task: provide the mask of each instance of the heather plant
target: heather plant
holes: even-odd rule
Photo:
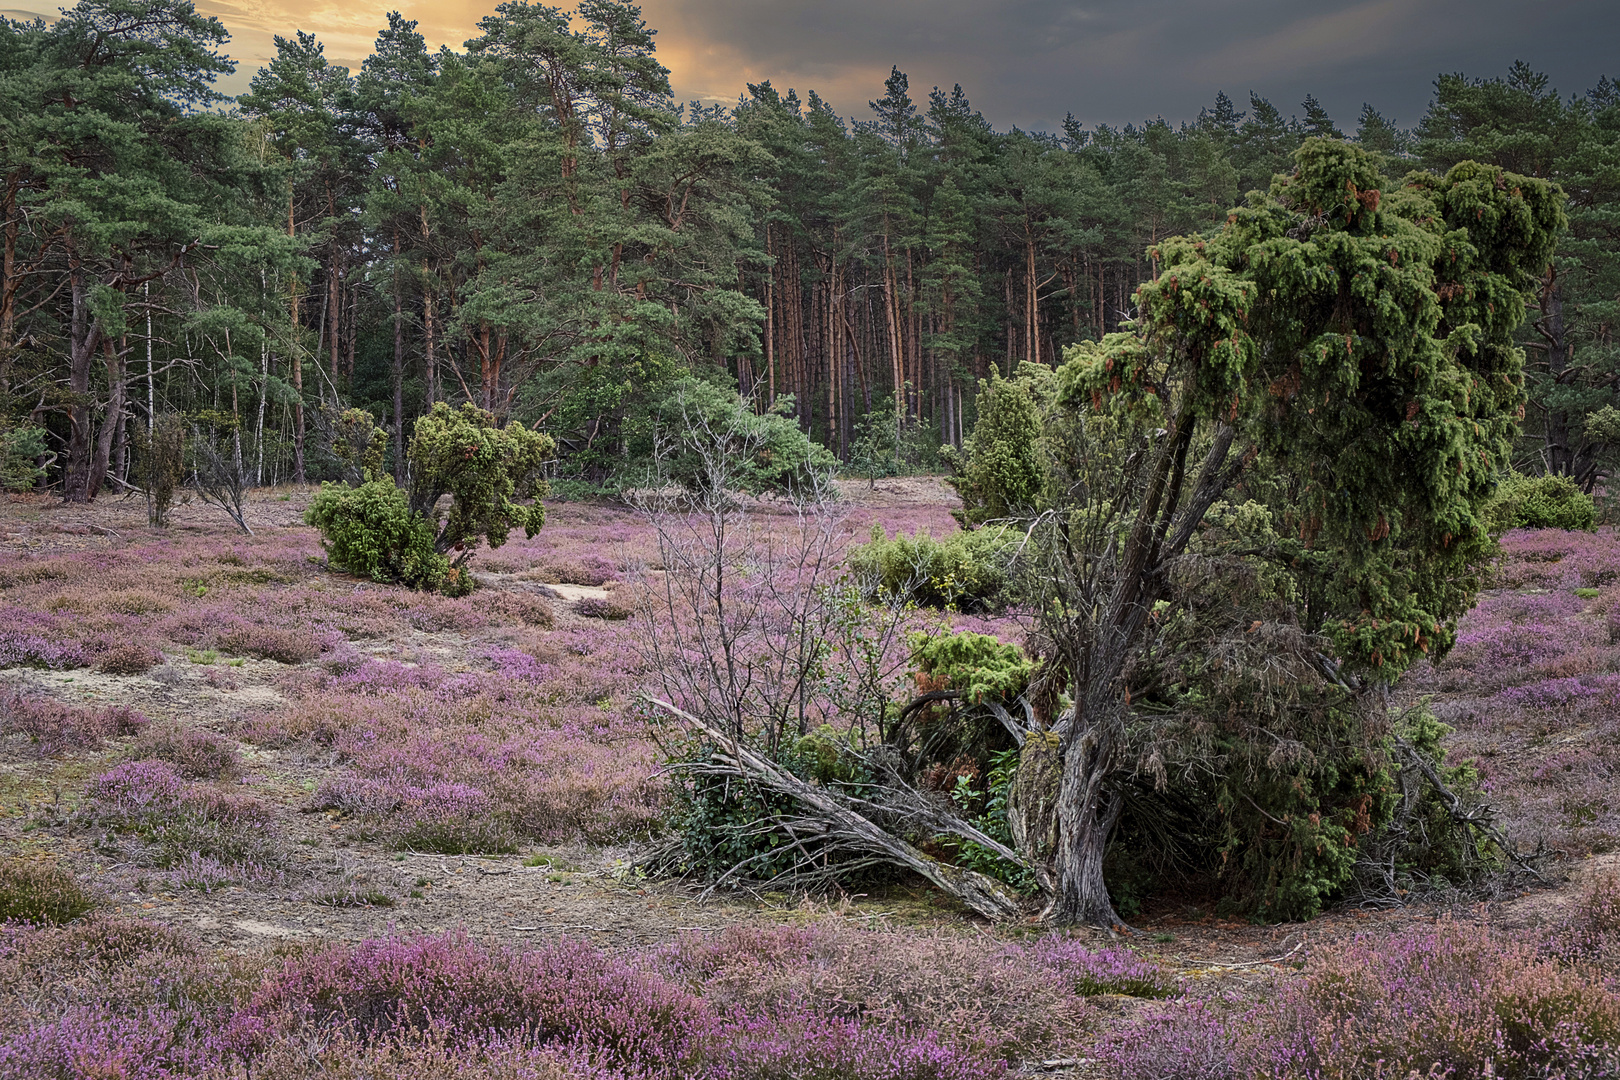
[[[1123,1080],[1152,1076],[1156,1080],[1234,1080],[1261,1075],[1248,1068],[1249,1043],[1240,1012],[1217,1002],[1190,998],[1139,1012],[1102,1037],[1093,1051],[1106,1076]],[[1282,1080],[1282,1074],[1274,1074],[1272,1080]]]
[[[575,613],[584,617],[602,619],[612,621],[621,621],[630,618],[634,612],[633,608],[617,603],[613,598],[603,598],[587,597],[576,602],[573,606]]]
[[[1553,1076],[1600,1076],[1620,1066],[1620,995],[1589,967],[1542,957],[1534,944],[1485,928],[1443,920],[1431,930],[1417,930],[1381,941],[1366,937],[1318,947],[1303,978],[1289,986],[1277,1008],[1274,1032],[1256,1049],[1258,1073],[1272,1076],[1338,1078],[1420,1075],[1491,1076],[1520,1080]]]
[[[855,1017],[888,1031],[935,1032],[940,1044],[1004,1060],[1077,1051],[1090,1038],[1096,1017],[1061,969],[1041,954],[1041,945],[1026,947],[948,931],[887,931],[858,928],[835,918],[800,927],[732,927],[716,935],[685,935],[652,954],[657,970],[698,989],[713,1007],[769,1017],[797,1010],[839,1017]],[[1077,959],[1084,950],[1069,950],[1069,959]]]
[[[163,654],[150,646],[134,643],[115,646],[101,654],[96,663],[97,670],[107,674],[128,675],[143,674],[163,662]]]
[[[1176,978],[1159,965],[1142,959],[1133,952],[1125,948],[1091,949],[1072,939],[1059,936],[1042,938],[1027,950],[1032,960],[1056,972],[1075,993],[1085,996],[1112,994],[1151,999],[1175,996],[1180,988]]]
[[[130,757],[135,760],[152,759],[170,763],[185,779],[227,780],[239,778],[242,769],[241,754],[234,745],[220,736],[205,729],[170,723],[147,727],[131,746]]]
[[[483,854],[509,852],[516,849],[516,838],[510,826],[494,814],[494,800],[481,790],[453,782],[441,782],[418,788],[408,787],[401,793],[400,820],[391,830],[391,842],[409,850],[445,854]]]
[[[0,859],[0,923],[13,920],[38,924],[62,924],[77,918],[94,908],[96,902],[72,874],[56,864],[33,859],[10,857]]]
[[[565,941],[529,952],[487,948],[460,938],[422,938],[413,940],[390,939],[324,949],[289,961],[257,991],[243,1012],[264,1022],[267,1037],[311,1022],[372,1040],[403,1033],[437,1031],[457,1047],[505,1038],[521,1044],[586,1050],[608,1065],[657,1076],[690,1075],[700,1061],[706,1011],[690,993],[583,944]]]
[[[143,844],[142,857],[151,864],[169,870],[196,856],[222,863],[264,865],[277,861],[271,807],[252,796],[229,793],[208,785],[187,783],[171,764],[156,759],[124,762],[94,779],[76,816],[83,823],[115,833],[132,835]]]
[[[150,722],[146,717],[128,706],[114,706],[96,709],[60,703],[40,694],[0,685],[0,736],[25,737],[32,752],[41,757],[55,757],[72,750],[100,750],[107,739],[138,733]]]
[[[835,1077],[845,1080],[958,1080],[1005,1075],[1006,1063],[989,1052],[876,1016],[861,1018],[818,1009],[802,1000],[757,996],[747,1006],[718,985],[661,974],[663,963],[603,954],[587,945],[566,940],[532,951],[493,949],[453,937],[374,941],[322,950],[286,961],[232,1020],[238,1055],[252,1067],[290,1037],[332,1035],[384,1051],[424,1037],[451,1055],[539,1050],[620,1074],[663,1080],[690,1077],[712,1080]]]
[[[217,647],[231,653],[275,661],[285,664],[299,664],[319,656],[322,651],[322,645],[311,631],[241,623],[221,629],[214,638]]]

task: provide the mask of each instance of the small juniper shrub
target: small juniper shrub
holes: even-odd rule
[[[102,654],[97,661],[96,668],[103,673],[118,675],[136,675],[143,674],[163,662],[163,656],[159,651],[147,645],[135,644],[126,644],[113,647]]]
[[[921,531],[910,537],[899,533],[889,539],[881,525],[874,525],[868,542],[849,549],[848,564],[857,578],[873,585],[884,594],[913,601],[922,606],[970,612],[992,610],[1007,604],[1008,566],[1012,551],[1023,537],[1021,532],[995,526],[955,532],[940,541]]]
[[[1497,529],[1522,528],[1572,530],[1592,530],[1596,525],[1597,511],[1596,502],[1569,477],[1553,475],[1531,476],[1510,472],[1498,485],[1494,500],[1485,510],[1487,517]]]
[[[203,729],[169,723],[150,727],[144,731],[131,747],[130,755],[132,760],[151,759],[169,762],[187,779],[228,780],[237,779],[241,774],[241,755],[234,745],[217,734]]]
[[[12,920],[42,924],[59,924],[68,922],[86,913],[95,906],[95,901],[72,874],[53,863],[23,858],[2,858],[0,862],[0,922]]]

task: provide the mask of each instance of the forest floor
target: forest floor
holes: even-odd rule
[[[38,739],[0,736],[0,855],[57,862],[92,887],[105,911],[180,927],[214,948],[261,953],[288,945],[455,931],[490,942],[524,947],[564,934],[615,952],[739,926],[805,926],[829,921],[913,933],[1033,938],[1036,924],[991,927],[924,887],[892,887],[866,895],[814,899],[743,891],[704,896],[692,883],[644,879],[631,866],[659,815],[658,753],[634,707],[636,677],[629,623],[595,617],[656,556],[646,529],[629,511],[597,504],[556,503],[539,535],[478,556],[475,566],[491,586],[462,601],[410,596],[327,569],[314,531],[301,523],[309,492],[283,489],[254,493],[247,514],[257,536],[240,536],[220,512],[195,502],[176,507],[168,530],[149,529],[141,501],[109,497],[83,508],[29,495],[0,501],[0,624],[0,634],[64,635],[101,654],[124,644],[157,649],[161,662],[126,675],[84,666],[14,666],[0,671],[0,709],[24,699],[70,706],[79,717],[122,705],[148,718],[147,735],[92,735],[46,753]],[[1543,865],[1552,886],[1483,895],[1458,892],[1396,908],[1334,910],[1305,924],[1260,925],[1216,916],[1209,904],[1157,901],[1139,917],[1129,946],[1183,975],[1255,996],[1321,943],[1429,925],[1442,915],[1511,929],[1553,924],[1592,883],[1620,871],[1620,751],[1614,750],[1620,661],[1607,611],[1620,602],[1620,538],[1607,529],[1595,535],[1510,536],[1502,569],[1445,665],[1412,673],[1404,692],[1433,694],[1454,754],[1476,758],[1515,843],[1555,852]],[[257,877],[211,868],[163,868],[137,840],[85,823],[94,781],[157,732],[208,731],[237,763],[202,779],[230,796],[250,795],[270,816]],[[342,799],[317,797],[404,762],[430,782],[478,788],[526,828],[505,855],[418,854]],[[859,539],[873,526],[948,532],[950,492],[924,478],[847,484],[848,536]]]

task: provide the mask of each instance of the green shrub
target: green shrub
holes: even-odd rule
[[[548,436],[515,423],[499,428],[493,415],[468,403],[455,410],[441,402],[415,423],[409,450],[409,509],[431,523],[433,548],[441,554],[460,551],[453,564],[458,568],[466,562],[481,539],[492,549],[504,545],[512,528],[520,526],[531,539],[543,525],[545,511],[540,500],[547,492],[540,470],[555,454],[555,442]],[[453,500],[447,514],[437,507],[446,494]],[[532,499],[527,506],[513,500]]]
[[[944,634],[913,634],[909,640],[912,666],[929,684],[959,691],[967,703],[980,704],[987,699],[1010,703],[1025,692],[1035,666],[1019,645],[1003,642],[992,636],[970,632]]]
[[[31,490],[46,472],[35,463],[48,454],[45,429],[31,425],[23,425],[8,429],[0,426],[0,490],[19,492]]]
[[[1043,429],[1042,412],[1052,395],[1053,375],[1049,369],[1025,363],[1015,378],[980,380],[977,401],[978,419],[961,452],[942,448],[941,456],[953,474],[948,480],[962,498],[963,508],[954,515],[966,526],[1023,514],[1037,507],[1041,499],[1046,469],[1042,457]]]
[[[0,921],[17,920],[40,924],[59,924],[71,921],[94,907],[94,901],[71,874],[52,864],[18,858],[0,859]]]
[[[781,396],[769,411],[757,415],[744,398],[728,388],[687,377],[674,384],[668,398],[656,409],[657,450],[656,481],[676,484],[691,492],[705,492],[720,482],[733,489],[757,495],[767,493],[788,494],[812,489],[836,471],[837,459],[830,451],[807,438],[792,417],[793,398]]]
[[[909,537],[902,534],[887,538],[881,525],[874,525],[869,542],[852,548],[847,558],[851,570],[889,596],[907,599],[922,606],[971,612],[986,610],[1004,604],[1008,579],[1008,562],[1023,534],[1011,529],[989,528],[954,533],[941,542],[922,532]]]
[[[1511,472],[1499,482],[1495,498],[1486,510],[1490,524],[1496,530],[1511,528],[1548,528],[1589,531],[1596,527],[1597,515],[1596,502],[1569,477],[1552,475],[1534,476]]]
[[[348,572],[386,583],[401,583],[417,589],[434,590],[446,585],[451,569],[449,559],[435,550],[433,528],[426,518],[411,511],[406,495],[389,480],[373,480],[353,488],[326,482],[310,503],[304,520],[321,530],[331,564]]]
[[[366,431],[370,418],[360,410],[345,411],[333,421],[335,455],[357,474],[373,478],[353,487],[325,483],[307,510],[305,521],[321,529],[331,562],[342,569],[377,580],[461,596],[472,590],[471,578],[462,568],[483,539],[492,549],[503,545],[515,526],[532,538],[544,522],[544,509],[539,500],[546,490],[539,472],[555,451],[550,437],[515,424],[496,428],[494,416],[469,404],[455,410],[441,402],[416,422],[409,450],[410,482],[407,493],[378,475],[383,438],[380,429]],[[438,504],[446,494],[452,498],[447,513]],[[528,506],[514,499],[533,499]]]

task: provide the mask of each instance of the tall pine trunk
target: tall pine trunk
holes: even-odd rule
[[[403,304],[401,276],[399,272],[400,240],[397,226],[394,231],[393,242],[394,263],[393,274],[394,313],[393,320],[393,353],[391,373],[394,465],[393,473],[396,483],[404,484],[403,393],[404,334],[403,325]]]
[[[1534,325],[1545,340],[1548,374],[1553,385],[1561,385],[1568,368],[1571,352],[1563,313],[1562,292],[1555,266],[1548,265],[1539,295],[1540,318]],[[1581,479],[1575,449],[1571,444],[1570,416],[1565,409],[1547,409],[1544,425],[1544,448],[1548,473]]]
[[[91,391],[91,377],[95,353],[103,337],[100,323],[90,311],[88,290],[81,265],[75,261],[70,269],[69,386],[72,396],[69,408],[70,428],[64,474],[63,497],[68,502],[86,503],[95,495],[90,486],[92,440],[94,413]]]

